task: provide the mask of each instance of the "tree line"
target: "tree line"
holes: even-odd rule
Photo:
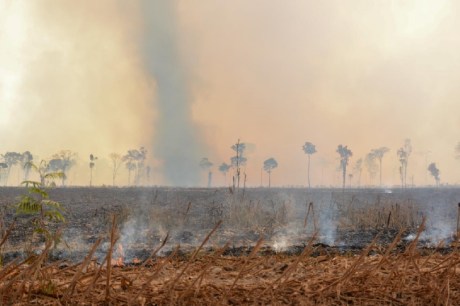
[[[66,186],[69,171],[75,166],[77,154],[70,150],[62,150],[52,155],[49,159],[38,161],[34,160],[34,155],[29,151],[21,152],[7,152],[0,155],[0,185],[8,186],[12,169],[17,169],[23,181],[28,181],[31,171],[37,172],[42,184],[46,184],[48,179],[52,180],[49,173],[60,173],[60,185]],[[339,144],[336,149],[339,159],[338,168],[342,175],[342,188],[346,188],[347,182],[351,186],[352,179],[356,176],[358,187],[361,183],[361,176],[364,166],[367,170],[372,184],[378,175],[378,185],[382,187],[382,173],[384,156],[391,150],[384,146],[372,149],[364,158],[359,158],[355,163],[351,171],[349,171],[349,164],[353,153],[347,145]],[[151,168],[146,162],[148,152],[143,146],[138,149],[130,149],[125,154],[115,153],[110,153],[108,157],[111,165],[112,186],[116,185],[120,168],[124,165],[128,172],[128,184],[137,186],[150,180]],[[227,178],[227,173],[233,169],[231,185],[239,190],[241,183],[245,188],[247,179],[246,170],[247,159],[246,154],[247,144],[239,141],[230,147],[233,153],[228,162],[221,163],[218,167],[218,171],[222,173],[226,185],[228,185]],[[412,153],[411,139],[405,139],[403,144],[396,152],[399,163],[399,173],[401,188],[408,187],[407,174],[410,157]],[[306,185],[311,188],[310,170],[312,157],[317,151],[316,145],[308,141],[301,148],[307,156],[307,176]],[[262,185],[262,170],[268,174],[268,187],[271,187],[271,172],[278,167],[278,161],[273,157],[268,157],[261,166],[261,187]],[[199,167],[207,174],[207,188],[212,186],[213,173],[212,169],[214,164],[206,156],[199,161]],[[98,156],[90,154],[88,160],[88,176],[89,186],[93,186],[93,171],[98,161]],[[436,185],[440,185],[440,171],[434,162],[428,165],[427,170],[435,181]],[[460,141],[455,147],[455,157],[460,160]]]

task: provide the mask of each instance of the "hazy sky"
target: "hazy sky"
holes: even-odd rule
[[[441,172],[441,182],[460,183],[460,161],[454,159],[454,147],[460,139],[460,34],[460,6],[457,1],[437,0],[392,1],[388,0],[337,1],[213,0],[164,2],[155,0],[158,10],[150,14],[141,1],[0,0],[0,152],[30,150],[44,159],[62,148],[79,152],[81,170],[74,174],[73,183],[86,183],[87,154],[93,153],[100,156],[97,184],[109,183],[107,154],[142,146],[149,148],[156,183],[168,183],[164,175],[165,157],[157,154],[163,121],[183,120],[166,116],[159,100],[162,76],[149,69],[148,62],[160,63],[162,57],[145,51],[151,35],[146,28],[150,18],[168,6],[163,25],[170,35],[184,82],[179,89],[171,85],[168,90],[186,92],[186,106],[177,112],[186,111],[185,121],[197,139],[197,156],[207,157],[217,166],[232,156],[230,147],[238,138],[249,144],[247,172],[249,185],[259,185],[262,162],[271,156],[278,160],[279,166],[272,174],[272,185],[306,185],[306,157],[301,148],[305,140],[316,144],[318,152],[312,158],[312,184],[341,184],[336,149],[338,144],[348,145],[353,152],[351,164],[374,148],[387,145],[391,150],[384,158],[383,180],[386,185],[399,183],[397,151],[407,137],[412,140],[413,152],[409,160],[409,175],[416,184],[435,183],[431,177],[426,177],[426,162],[436,162]],[[214,167],[215,184],[224,180]],[[364,168],[362,183],[370,182]],[[206,175],[201,173],[203,185]]]

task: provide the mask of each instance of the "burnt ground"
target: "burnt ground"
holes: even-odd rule
[[[268,255],[282,253],[298,256],[309,242],[315,246],[315,254],[352,254],[359,253],[376,238],[377,249],[387,247],[401,230],[403,238],[395,249],[403,250],[411,241],[421,223],[425,218],[425,230],[420,236],[419,248],[430,250],[436,246],[440,252],[449,252],[455,230],[460,194],[458,189],[438,189],[382,190],[360,189],[343,191],[331,189],[316,189],[309,191],[302,189],[248,189],[235,194],[224,188],[196,189],[153,188],[81,188],[71,187],[49,189],[50,198],[61,203],[65,210],[66,223],[61,225],[63,242],[52,253],[52,259],[81,260],[100,236],[105,241],[95,255],[101,260],[106,253],[113,215],[117,216],[118,241],[123,247],[123,258],[129,262],[136,258],[142,260],[148,258],[169,232],[169,238],[160,255],[169,255],[178,244],[183,254],[191,252],[202,242],[218,221],[223,220],[222,224],[206,243],[205,248],[210,251],[229,243],[224,255],[248,255],[259,239],[264,239],[264,244],[259,253]],[[14,204],[19,196],[27,191],[23,188],[3,187],[0,191],[0,207],[3,217],[3,232],[16,219],[16,225],[2,249],[5,262],[17,257],[23,257],[36,247],[40,247],[44,242],[37,237],[31,238],[30,216],[19,216],[15,214]]]

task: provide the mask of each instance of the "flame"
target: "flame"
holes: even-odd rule
[[[124,265],[124,251],[123,247],[121,243],[118,243],[117,246],[116,253],[118,256],[119,257],[114,256],[111,261],[112,266],[123,267]]]

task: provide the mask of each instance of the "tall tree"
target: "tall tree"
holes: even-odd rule
[[[379,162],[379,170],[380,174],[379,182],[380,188],[382,185],[382,160],[384,156],[390,149],[386,147],[379,147],[381,148],[373,149],[371,152]]]
[[[247,160],[244,156],[244,153],[246,148],[246,144],[244,143],[240,143],[240,140],[238,139],[237,143],[231,146],[231,148],[236,154],[235,156],[231,157],[231,164],[236,170],[237,187],[239,191],[239,189],[241,172],[241,166],[247,165],[246,164]]]
[[[224,162],[219,166],[219,170],[224,176],[224,180],[226,186],[227,183],[227,173],[231,167],[231,166]]]
[[[405,139],[404,144],[397,152],[397,155],[399,159],[400,164],[399,173],[400,171],[401,184],[403,188],[407,187],[407,172],[409,157],[412,151],[411,140],[409,139]]]
[[[120,167],[123,162],[123,157],[118,153],[110,153],[109,156],[112,162],[112,185],[115,186],[116,178],[118,171]]]
[[[440,172],[435,163],[430,163],[429,167],[428,165],[428,170],[435,180],[436,184],[436,186],[439,186],[440,180]]]
[[[264,161],[264,170],[268,173],[269,177],[269,183],[268,187],[270,188],[271,186],[271,174],[272,170],[278,167],[278,165],[277,161],[273,158],[270,158]]]
[[[308,188],[311,188],[310,181],[310,163],[311,155],[315,154],[317,152],[316,149],[315,145],[310,142],[305,142],[305,143],[302,148],[305,154],[307,154],[308,158],[308,167],[307,174],[308,184]]]
[[[346,175],[347,167],[349,162],[349,158],[352,156],[352,152],[347,146],[339,145],[336,151],[340,156],[340,167],[342,170],[342,176],[343,182],[342,187],[344,190],[345,186],[346,180]]]
[[[208,160],[208,158],[204,157],[206,158],[202,158],[199,164],[202,169],[205,170],[208,174],[208,179],[207,186],[208,188],[211,187],[212,182],[212,173],[211,169],[213,165],[213,163]]]
[[[95,163],[98,158],[99,157],[97,157],[92,154],[90,154],[89,159],[90,176],[90,187],[92,187],[93,171],[94,166],[95,168]]]

